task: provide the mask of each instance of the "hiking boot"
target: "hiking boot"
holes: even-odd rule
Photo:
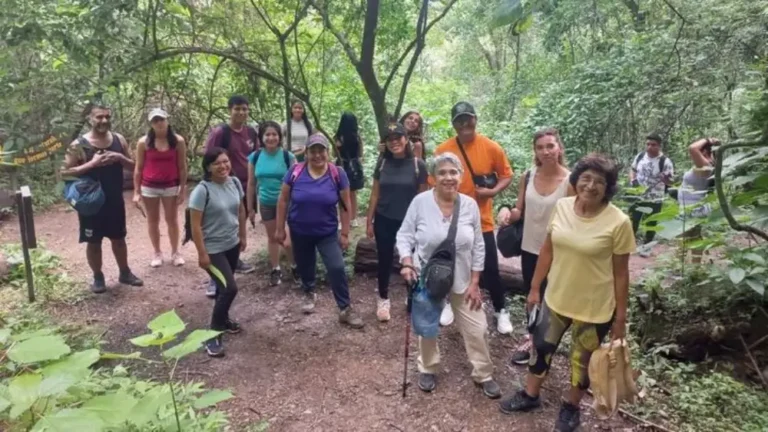
[[[94,280],[90,286],[90,290],[94,293],[99,294],[106,292],[106,288],[105,279],[103,273],[99,273],[94,275]]]
[[[540,397],[533,398],[526,393],[524,389],[520,389],[509,397],[505,397],[499,404],[499,408],[502,413],[509,415],[519,412],[527,412],[540,407],[541,403]]]
[[[497,399],[501,397],[501,390],[499,385],[492,379],[480,383],[476,383],[477,386],[481,388],[484,395],[490,399]]]
[[[351,306],[348,306],[339,313],[339,323],[345,324],[354,329],[360,329],[364,327],[364,323],[362,319],[352,310]]]
[[[580,425],[580,410],[578,406],[575,406],[567,402],[563,402],[553,431],[556,432],[574,432]]]
[[[162,266],[163,262],[163,258],[161,253],[155,253],[150,263],[150,267],[155,268]]]
[[[387,299],[382,299],[380,297],[377,301],[377,319],[381,322],[388,322],[390,319],[390,301]]]
[[[297,267],[295,265],[291,267],[291,272],[294,283],[299,284],[301,281],[300,274]]]
[[[452,324],[454,320],[454,316],[451,304],[447,302],[443,309],[441,313],[439,322],[441,326],[448,326]]]
[[[270,283],[269,281],[270,286],[276,286],[281,284],[282,277],[282,273],[280,269],[278,268],[274,268],[270,273]]]
[[[204,345],[209,356],[212,357],[223,357],[225,354],[222,339],[220,335],[205,342]]]
[[[133,274],[129,269],[125,271],[121,271],[119,278],[119,283],[126,285],[136,287],[140,287],[144,285],[143,281]]]
[[[251,273],[255,271],[255,267],[248,264],[241,260],[239,260],[235,271],[240,274],[247,274]]]
[[[225,328],[225,332],[229,334],[235,334],[240,333],[242,329],[241,328],[240,324],[235,321],[229,319],[226,321]]]
[[[527,365],[531,356],[530,351],[532,347],[532,340],[529,334],[523,343],[519,345],[515,351],[510,358],[510,363],[514,365]]]
[[[508,335],[512,333],[514,329],[511,323],[509,314],[506,309],[502,309],[499,312],[494,314],[497,321],[497,330],[500,334],[504,335]]]
[[[424,373],[420,373],[419,377],[418,384],[419,389],[423,391],[428,393],[434,391],[436,387],[436,376],[433,374]]]
[[[301,309],[304,314],[309,314],[313,313],[315,308],[316,294],[313,292],[304,292],[304,298],[302,304]]]
[[[210,279],[212,280],[209,280],[207,285],[205,295],[209,298],[215,298],[217,293],[217,286],[214,280]]]

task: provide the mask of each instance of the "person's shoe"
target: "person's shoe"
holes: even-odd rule
[[[94,279],[90,287],[91,291],[96,294],[100,294],[106,292],[106,288],[105,279],[103,273],[99,273],[94,275]]]
[[[501,311],[494,314],[497,321],[497,330],[500,334],[507,335],[511,334],[514,329],[511,323],[508,311],[505,309],[501,309]]]
[[[315,308],[316,294],[313,292],[304,292],[304,298],[302,304],[301,309],[304,314],[309,314],[313,313]]]
[[[567,402],[563,402],[554,428],[554,432],[574,432],[580,425],[580,410],[578,406],[575,406]]]
[[[364,327],[364,322],[352,309],[350,305],[343,310],[339,314],[339,323],[345,324],[354,329],[360,329]]]
[[[481,388],[484,395],[490,399],[497,399],[501,397],[501,390],[499,385],[492,379],[490,380],[475,384]]]
[[[541,403],[540,397],[533,398],[526,393],[524,389],[520,389],[511,395],[502,399],[502,400],[499,404],[499,408],[502,413],[509,415],[519,412],[527,412],[540,407]]]
[[[161,253],[156,253],[150,263],[151,268],[157,268],[163,265],[163,258]]]
[[[640,257],[645,258],[649,258],[652,254],[652,248],[647,245],[643,245],[643,246],[637,248],[637,255]]]
[[[184,258],[178,253],[173,253],[172,258],[173,265],[178,267],[182,266],[186,263],[185,262]]]
[[[204,343],[207,353],[211,357],[223,357],[225,354],[222,339],[220,335],[209,340]]]
[[[301,282],[300,274],[296,265],[295,265],[291,267],[291,273],[294,283],[298,283],[297,284]]]
[[[454,320],[454,314],[450,303],[446,303],[441,313],[440,320],[440,326],[448,326],[452,324]]]
[[[433,374],[424,373],[420,373],[419,376],[418,385],[419,389],[425,392],[431,392],[435,390],[436,386],[436,376]]]
[[[530,351],[532,347],[532,340],[529,334],[523,343],[517,347],[516,351],[512,355],[510,358],[510,363],[514,365],[527,365],[531,356]]]
[[[217,293],[217,287],[216,283],[212,280],[209,280],[206,289],[205,295],[209,298],[215,298]]]
[[[359,227],[359,223],[357,219],[352,219],[351,223],[351,227],[354,228],[355,228]]]
[[[377,301],[377,319],[381,322],[388,322],[390,319],[390,303],[389,299],[383,299],[379,298]]]
[[[231,334],[235,334],[240,333],[242,329],[241,328],[240,324],[235,321],[228,319],[225,325],[226,326],[225,331],[226,333]]]
[[[143,281],[136,276],[129,270],[120,273],[119,279],[119,283],[126,285],[136,287],[140,287],[144,285]]]
[[[274,268],[270,273],[270,286],[276,286],[281,284],[282,277],[282,273],[280,269],[278,268]]]
[[[236,269],[236,273],[244,274],[248,274],[253,272],[255,271],[255,267],[248,264],[241,260],[239,260]]]

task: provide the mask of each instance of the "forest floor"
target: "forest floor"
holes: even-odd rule
[[[245,256],[261,270],[253,274],[238,276],[239,292],[231,314],[245,328],[241,334],[225,337],[226,358],[212,360],[202,351],[181,361],[177,374],[178,379],[206,382],[207,387],[232,390],[236,397],[218,406],[229,414],[234,430],[249,430],[249,426],[268,421],[269,431],[550,431],[558,414],[560,398],[569,381],[568,358],[557,354],[544,394],[544,409],[533,413],[506,416],[473,385],[462,339],[455,325],[442,329],[440,341],[443,362],[436,392],[424,394],[416,386],[416,338],[410,337],[409,382],[407,398],[401,396],[405,331],[404,289],[396,276],[392,278],[392,321],[383,325],[375,320],[375,279],[356,275],[350,285],[353,305],[367,323],[363,330],[351,330],[337,323],[337,310],[329,289],[320,289],[316,313],[307,317],[299,312],[300,292],[297,285],[284,282],[280,287],[268,287],[264,263],[254,263],[258,257],[264,257],[265,237],[261,224],[248,229],[249,243]],[[161,313],[174,308],[191,329],[204,328],[209,324],[212,302],[204,294],[205,273],[198,268],[193,244],[181,248],[187,264],[176,268],[167,263],[157,270],[148,266],[153,251],[146,232],[146,221],[134,206],[128,203],[128,232],[129,258],[133,271],[146,282],[142,289],[117,285],[117,270],[107,242],[104,249],[105,272],[109,289],[105,294],[93,295],[73,306],[51,306],[51,311],[59,320],[82,325],[95,325],[104,331],[105,351],[130,353],[136,350],[127,339],[146,333],[146,322]],[[35,217],[38,240],[63,259],[68,273],[86,289],[90,272],[86,264],[84,247],[77,243],[77,216],[66,205],[60,205]],[[510,338],[491,331],[489,337],[492,357],[496,368],[495,378],[506,393],[519,387],[525,378],[526,368],[510,366],[507,360],[523,333],[519,310],[515,334]],[[586,397],[582,414],[583,431],[630,431],[637,427],[619,417],[601,422],[587,406],[592,400]],[[0,240],[18,242],[17,222],[12,219],[0,226]],[[631,271],[636,278],[653,261],[632,255]],[[167,236],[163,233],[163,244],[167,249]],[[126,202],[130,203],[130,192],[126,192]]]

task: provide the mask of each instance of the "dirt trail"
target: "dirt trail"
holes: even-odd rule
[[[415,338],[411,337],[409,368],[411,384],[406,400],[401,397],[405,316],[404,290],[399,284],[392,287],[392,322],[380,325],[375,319],[375,280],[357,276],[351,284],[352,303],[363,316],[367,327],[362,331],[347,330],[337,322],[337,310],[329,289],[320,289],[317,312],[309,317],[298,313],[300,298],[297,287],[287,282],[279,287],[268,287],[263,273],[239,277],[240,292],[231,313],[243,325],[244,333],[226,338],[227,357],[211,360],[201,351],[180,363],[179,378],[206,382],[210,387],[232,390],[237,397],[219,406],[229,413],[235,430],[244,430],[250,424],[266,419],[273,431],[550,431],[558,412],[560,392],[544,391],[545,409],[536,413],[506,416],[499,413],[496,402],[487,400],[473,384],[461,337],[454,325],[442,331],[440,344],[444,369],[438,377],[438,389],[430,395],[416,389]],[[108,343],[105,349],[122,352],[135,351],[125,340],[145,332],[147,320],[174,307],[190,329],[207,327],[213,303],[203,295],[204,272],[197,267],[194,246],[189,244],[181,250],[188,264],[178,269],[168,264],[156,270],[148,267],[152,252],[142,214],[128,205],[129,260],[135,273],[146,281],[143,288],[116,287],[117,269],[105,242],[105,272],[110,290],[101,296],[92,295],[77,306],[56,309],[57,314],[76,323],[104,326]],[[37,238],[64,260],[72,277],[84,284],[89,274],[82,245],[77,245],[77,216],[63,205],[36,217]],[[492,331],[489,338],[496,371],[495,376],[505,393],[517,387],[525,377],[525,368],[510,368],[506,361],[520,333],[509,339]],[[632,430],[633,425],[619,418],[605,422],[597,421],[590,409],[582,410],[583,430]],[[568,359],[558,355],[548,385],[563,389],[568,381]],[[265,238],[260,223],[254,231],[249,227],[248,257],[263,249]],[[0,227],[0,242],[18,242],[17,221],[9,220]],[[642,270],[648,261],[633,257],[632,270]]]

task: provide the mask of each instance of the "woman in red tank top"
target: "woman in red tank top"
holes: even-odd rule
[[[154,255],[150,263],[152,268],[162,266],[163,258],[160,246],[160,237],[159,224],[161,203],[165,217],[172,253],[171,258],[174,265],[179,266],[184,265],[184,260],[178,251],[179,237],[178,206],[183,203],[186,195],[187,172],[185,139],[174,133],[168,122],[168,114],[160,108],[154,108],[148,116],[151,127],[148,133],[137,142],[136,161],[134,176],[134,203],[141,208],[142,201],[146,212],[149,236],[154,248]]]

